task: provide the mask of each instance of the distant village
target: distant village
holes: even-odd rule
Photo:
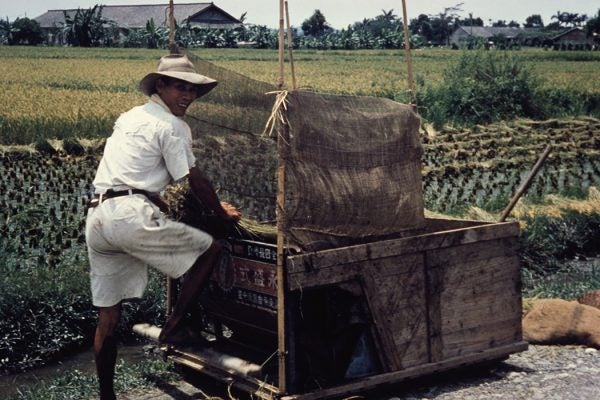
[[[24,18],[0,21],[0,43],[11,45],[64,45],[87,47],[139,47],[156,48],[166,46],[168,34],[168,4],[150,5],[95,6],[88,9],[62,9],[50,10],[32,19]],[[462,10],[458,6],[445,9],[434,15],[422,14],[410,21],[409,26],[411,47],[448,46],[454,48],[481,46],[501,48],[518,48],[524,46],[532,46],[558,50],[596,50],[600,48],[600,8],[596,16],[558,11],[546,25],[539,14],[530,15],[523,24],[515,21],[490,21],[486,27],[482,19],[471,15],[466,18],[460,17]],[[213,2],[176,4],[174,8],[178,45],[185,47],[242,47],[277,48],[277,31],[268,27],[246,22],[246,13],[236,18]],[[325,16],[318,9],[300,25],[292,30],[294,48],[339,49],[402,48],[404,44],[403,22],[393,10],[382,10],[382,14],[356,22],[343,29],[337,30],[330,27]]]

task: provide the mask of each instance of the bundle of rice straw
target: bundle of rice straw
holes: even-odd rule
[[[224,220],[218,216],[198,198],[194,195],[190,188],[189,184],[186,180],[185,182],[172,185],[165,191],[163,198],[169,207],[167,214],[169,218],[182,222],[209,233],[217,239],[234,237],[232,238],[259,240],[271,242],[276,240],[277,233],[275,225],[263,224],[248,217],[244,216],[239,220],[235,222]]]

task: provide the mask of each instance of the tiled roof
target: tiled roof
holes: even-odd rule
[[[538,30],[535,28],[530,28],[508,27],[498,27],[464,26],[460,26],[459,29],[461,29],[465,32],[471,35],[476,37],[480,37],[489,38],[493,36],[502,35],[508,38],[514,37],[522,33],[529,32],[532,30]]]
[[[144,28],[148,20],[153,19],[157,26],[168,25],[169,8],[169,4],[160,4],[158,5],[122,5],[116,6],[106,5],[102,6],[102,18],[113,21],[121,28]],[[178,23],[187,19],[188,17],[211,10],[217,13],[211,13],[212,18],[217,17],[215,23],[221,25],[241,25],[240,21],[230,15],[212,3],[189,3],[185,4],[174,4],[174,15],[175,19]],[[64,11],[70,16],[74,16],[78,9],[67,9],[69,10],[50,10],[43,14],[35,18],[42,28],[50,28],[61,26],[64,21]]]

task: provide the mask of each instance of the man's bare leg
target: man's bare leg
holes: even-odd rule
[[[116,396],[114,392],[114,377],[117,353],[117,341],[115,335],[121,314],[121,303],[110,307],[100,307],[98,321],[94,341],[94,349],[96,366],[100,392],[100,400],[115,400]]]
[[[172,341],[177,341],[187,336],[187,332],[182,332],[183,326],[183,318],[195,303],[199,296],[202,289],[206,284],[215,265],[219,259],[222,251],[221,245],[214,240],[209,249],[198,258],[194,264],[186,274],[177,301],[169,318],[162,329],[159,337],[159,341],[165,343]]]

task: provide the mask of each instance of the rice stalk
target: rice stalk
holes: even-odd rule
[[[194,194],[190,187],[188,182],[182,182],[170,186],[163,195],[163,198],[170,208],[167,215],[171,219],[182,222],[194,227],[205,231],[218,238],[230,237],[257,240],[274,240],[277,234],[275,226],[261,223],[250,218],[242,216],[240,220],[234,222],[230,221],[226,221],[219,217],[199,199]]]

